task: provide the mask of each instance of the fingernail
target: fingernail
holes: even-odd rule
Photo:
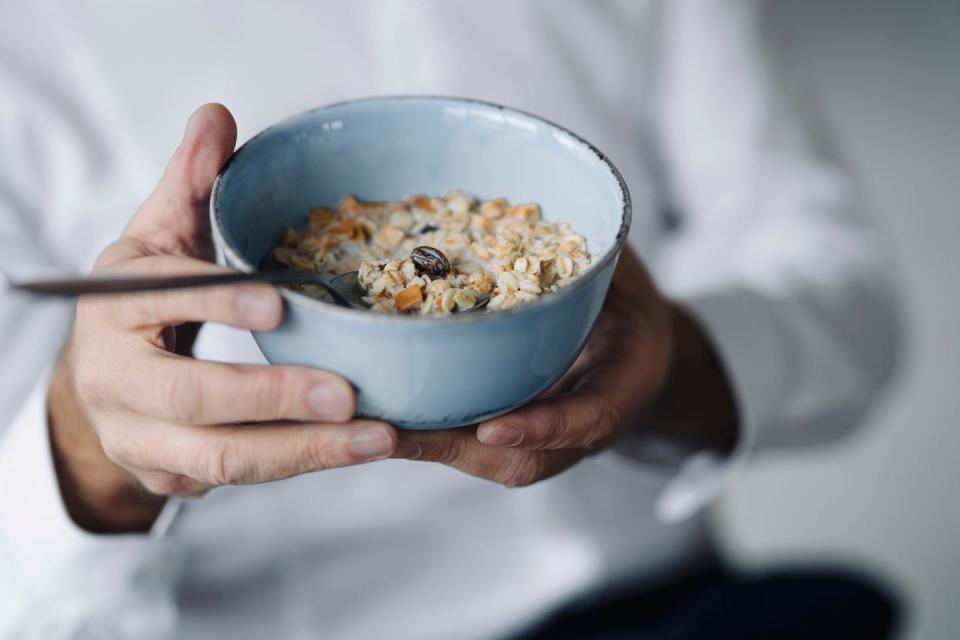
[[[479,441],[485,444],[500,446],[515,446],[521,443],[523,439],[523,432],[516,427],[504,425],[486,425],[479,428],[477,435]]]
[[[420,457],[422,453],[422,449],[420,444],[414,441],[404,440],[400,440],[392,456],[394,458],[407,459],[414,460]]]
[[[308,394],[308,402],[315,415],[321,419],[342,421],[350,418],[352,413],[352,403],[349,394],[344,385],[324,383],[313,387]]]
[[[240,292],[235,299],[236,310],[241,321],[248,326],[256,328],[272,326],[276,321],[278,308],[277,300],[271,296],[246,292]]]
[[[352,453],[357,457],[361,459],[372,459],[381,458],[391,453],[392,442],[386,430],[382,427],[366,427],[356,433],[353,437],[351,445]]]

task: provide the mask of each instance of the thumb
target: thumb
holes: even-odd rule
[[[211,258],[208,213],[207,209],[214,179],[232,152],[236,142],[236,124],[231,114],[223,105],[211,103],[202,106],[193,113],[187,124],[183,139],[166,166],[165,172],[155,189],[133,218],[124,232],[123,237],[138,239],[166,253]]]

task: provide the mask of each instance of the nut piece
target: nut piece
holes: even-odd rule
[[[506,215],[512,217],[529,222],[534,222],[540,220],[540,207],[536,204],[524,204],[510,207],[505,210]]]
[[[339,209],[342,214],[349,215],[356,215],[362,212],[362,207],[359,201],[352,195],[348,194],[340,202]]]
[[[337,224],[332,226],[327,230],[331,233],[336,235],[353,236],[355,229],[354,221],[350,218],[344,218]]]
[[[410,197],[408,200],[411,205],[416,208],[425,210],[433,213],[436,209],[436,203],[435,199],[429,198],[422,195],[416,195]]]
[[[409,230],[413,223],[413,218],[409,211],[405,208],[394,211],[389,218],[389,224],[404,230]]]
[[[467,214],[474,207],[475,202],[472,196],[460,191],[452,191],[445,196],[446,203],[450,211],[461,214]]]
[[[282,235],[279,242],[279,246],[295,249],[302,241],[306,235],[304,231],[290,227]]]
[[[376,231],[376,224],[364,217],[358,217],[355,221],[355,228],[352,240],[356,242],[366,242],[372,238]]]
[[[335,211],[325,207],[318,207],[307,210],[307,215],[309,219],[309,225],[312,230],[320,230],[336,221],[339,216]]]
[[[483,203],[480,208],[481,214],[487,218],[494,219],[502,217],[506,212],[508,204],[506,199],[502,198],[497,198],[499,199],[490,200]]]
[[[470,229],[475,235],[475,237],[481,237],[493,233],[495,230],[494,223],[490,218],[477,214],[470,214]]]
[[[379,245],[389,248],[394,248],[402,242],[405,236],[404,231],[397,227],[389,224],[382,227],[375,237],[375,242]]]
[[[394,305],[397,310],[401,312],[413,311],[420,308],[423,301],[422,291],[419,285],[413,284],[398,292],[394,297]]]
[[[448,259],[440,250],[433,247],[425,246],[421,246],[415,248],[411,254],[411,258],[419,274],[426,274],[431,277],[442,278],[446,276],[450,271],[451,267]]]

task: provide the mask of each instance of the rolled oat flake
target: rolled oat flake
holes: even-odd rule
[[[438,278],[444,278],[450,271],[451,267],[448,259],[440,250],[429,246],[419,246],[414,249],[411,254],[411,258],[417,270],[418,274]]]

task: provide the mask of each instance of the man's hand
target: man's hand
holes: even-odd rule
[[[434,431],[403,431],[396,456],[444,463],[468,473],[513,487],[531,484],[561,472],[583,458],[607,448],[630,429],[631,435],[685,450],[707,449],[727,453],[736,442],[738,421],[733,396],[721,364],[706,335],[686,312],[662,298],[634,253],[627,247],[621,256],[605,304],[585,350],[565,376],[540,399],[512,413],[480,424],[477,428]]]
[[[167,495],[198,495],[217,485],[265,482],[313,471],[389,457],[398,443],[395,429],[374,421],[351,421],[356,403],[350,384],[332,374],[301,367],[239,366],[193,360],[188,356],[199,322],[212,321],[255,330],[272,330],[281,322],[282,304],[279,294],[270,285],[250,285],[82,299],[78,304],[72,335],[52,380],[48,401],[53,448],[66,507],[79,526],[98,532],[145,530],[153,522]],[[235,146],[236,128],[230,113],[221,105],[206,105],[191,117],[184,137],[154,192],[139,210],[119,240],[104,250],[93,269],[97,274],[202,274],[227,270],[208,262],[212,255],[206,210],[213,179]]]

